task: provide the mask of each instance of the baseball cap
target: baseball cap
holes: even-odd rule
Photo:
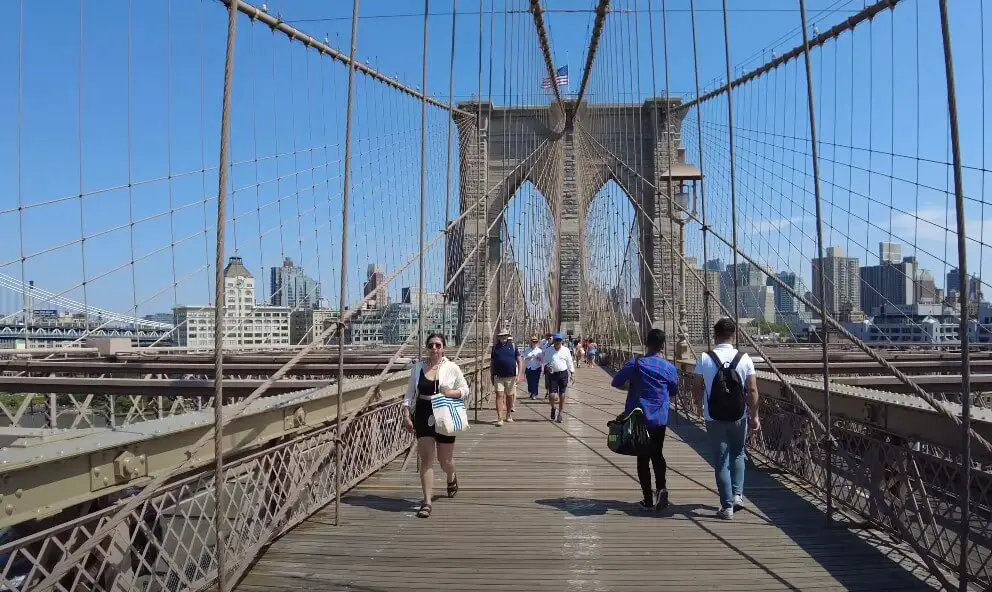
[[[553,337],[553,341],[562,341],[564,340],[564,336],[560,333],[555,333]]]

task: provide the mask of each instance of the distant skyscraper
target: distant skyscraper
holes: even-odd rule
[[[916,303],[921,304],[933,304],[938,302],[937,297],[937,290],[935,284],[935,278],[929,271],[924,269],[919,271],[915,283]]]
[[[884,305],[911,305],[916,303],[916,287],[917,265],[915,259],[907,256],[903,261],[896,263],[885,261],[878,265],[865,267],[860,269],[860,293],[861,305],[866,313],[871,315],[880,314]]]
[[[901,251],[901,244],[892,242],[879,242],[879,258],[881,264],[888,263],[892,263],[897,264],[902,262]]]
[[[958,268],[954,268],[947,272],[945,290],[948,293],[955,291],[960,292],[960,274]],[[977,300],[981,298],[981,279],[973,275],[969,280],[968,285],[968,298],[971,300]]]
[[[689,341],[693,343],[704,343],[714,323],[722,316],[718,300],[720,293],[720,289],[722,270],[714,269],[700,269],[694,265],[685,269],[685,291],[686,321]],[[706,288],[711,294],[710,298],[706,299],[703,287],[699,279],[706,283]],[[695,275],[688,270],[694,269]]]
[[[291,258],[285,258],[282,267],[271,267],[270,272],[270,286],[271,292],[270,301],[273,306],[283,306],[298,309],[315,307],[321,298],[319,282],[306,275],[303,268],[295,266]]]
[[[798,300],[776,282],[773,282],[775,309],[780,313],[789,314],[798,312],[800,304]],[[797,274],[790,271],[782,271],[775,275],[786,285],[798,293],[801,293],[801,288]]]
[[[823,308],[832,316],[838,316],[842,310],[853,311],[859,311],[861,307],[859,286],[860,282],[860,264],[857,258],[847,257],[841,247],[830,247],[822,261],[819,257],[811,260],[812,268],[813,294],[818,297],[820,293],[820,266],[823,265],[825,285],[825,300]]]
[[[369,264],[367,271],[367,277],[363,291],[363,296],[367,297],[374,294],[366,303],[365,308],[373,310],[384,309],[389,303],[386,282],[386,277],[379,264]]]

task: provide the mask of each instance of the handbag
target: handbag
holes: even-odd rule
[[[435,429],[438,434],[453,436],[469,429],[469,424],[463,399],[451,398],[437,393],[431,399]]]
[[[431,399],[435,431],[443,435],[452,436],[469,429],[467,414],[463,398],[451,398],[437,392],[440,388],[440,380],[436,384],[436,392]]]
[[[628,414],[621,413],[616,419],[607,423],[609,430],[607,444],[609,449],[618,454],[631,456],[650,455],[650,436],[643,410],[638,406]],[[642,380],[639,368],[635,362],[635,379]]]
[[[621,414],[614,420],[607,423],[609,430],[607,444],[609,449],[615,453],[623,455],[634,456],[646,455],[650,454],[650,437],[642,409],[636,408],[625,416]]]

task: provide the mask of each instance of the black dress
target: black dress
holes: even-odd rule
[[[455,443],[455,437],[436,433],[434,422],[432,405],[430,400],[421,398],[421,396],[429,397],[439,393],[439,385],[438,380],[431,380],[427,379],[425,372],[422,368],[419,378],[417,387],[418,395],[414,411],[413,420],[416,438],[427,437],[433,438],[439,443]]]

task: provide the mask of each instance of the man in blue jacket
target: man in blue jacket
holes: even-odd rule
[[[670,408],[670,397],[678,391],[678,375],[675,366],[664,358],[665,334],[661,329],[650,329],[645,342],[647,353],[642,357],[628,361],[614,377],[611,384],[617,389],[629,384],[624,414],[628,414],[636,408],[642,409],[647,424],[651,442],[650,455],[637,456],[637,472],[643,495],[642,507],[662,510],[669,505],[666,478],[667,465],[662,452]],[[650,464],[654,464],[656,491],[652,491]]]

